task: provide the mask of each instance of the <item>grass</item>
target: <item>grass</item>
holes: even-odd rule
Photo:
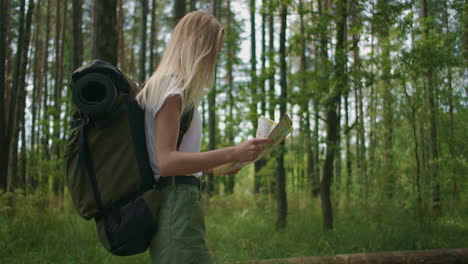
[[[279,258],[385,251],[442,248],[459,248],[468,246],[468,219],[467,210],[460,210],[465,214],[454,214],[429,221],[430,217],[424,217],[422,221],[409,209],[387,206],[379,208],[340,208],[335,211],[335,229],[331,231],[323,231],[321,225],[321,214],[318,202],[306,202],[298,196],[289,199],[288,227],[281,231],[275,231],[275,205],[265,197],[255,200],[250,196],[237,195],[211,198],[207,203],[206,214],[207,242],[216,262],[220,262],[256,259]],[[0,212],[0,263],[150,263],[149,253],[128,257],[118,257],[110,255],[100,244],[95,232],[94,222],[81,219],[67,201],[62,209],[57,209],[59,202],[40,196],[24,198],[17,196],[12,207],[3,206]]]

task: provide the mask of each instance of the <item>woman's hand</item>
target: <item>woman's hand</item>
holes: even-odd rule
[[[274,141],[273,140],[268,138],[253,138],[255,139],[250,139],[239,144],[235,146],[234,145],[233,154],[233,159],[238,162],[243,162],[252,161],[256,159],[260,153],[264,150],[265,144],[270,144]]]

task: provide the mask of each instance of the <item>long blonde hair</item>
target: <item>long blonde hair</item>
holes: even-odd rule
[[[205,93],[213,86],[214,76],[214,71],[218,49],[223,37],[224,32],[223,28],[217,19],[212,15],[208,13],[199,11],[193,11],[184,16],[175,27],[170,40],[164,52],[159,65],[153,74],[147,81],[142,90],[137,94],[136,99],[142,108],[160,105],[163,103],[165,96],[178,89],[183,90],[182,113],[199,105]]]

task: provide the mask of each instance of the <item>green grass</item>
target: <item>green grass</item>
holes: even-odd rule
[[[426,216],[422,221],[409,209],[387,206],[380,208],[343,208],[335,210],[335,229],[331,231],[323,231],[321,227],[321,214],[318,202],[306,202],[298,196],[289,200],[288,227],[281,231],[275,231],[275,207],[273,202],[264,197],[255,201],[251,196],[237,196],[214,197],[208,202],[206,210],[207,242],[214,257],[217,262],[324,255],[366,252],[439,248],[459,248],[468,246],[468,219],[467,210],[461,210],[465,215],[454,214],[433,220]],[[58,202],[38,196],[27,198],[16,198],[13,208],[4,207],[0,211],[0,263],[149,263],[150,257],[147,253],[129,257],[116,257],[109,254],[100,244],[96,235],[93,221],[86,221],[80,218],[66,201],[63,209],[56,209]]]

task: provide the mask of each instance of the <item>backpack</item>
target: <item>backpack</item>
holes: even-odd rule
[[[95,219],[99,240],[107,250],[116,255],[123,256],[137,254],[146,251],[156,230],[161,194],[150,166],[146,144],[144,120],[144,111],[134,99],[140,88],[116,67],[104,61],[94,60],[73,72],[72,77],[72,100],[77,109],[73,115],[69,137],[65,148],[66,178],[74,207],[85,220]],[[183,136],[188,129],[193,115],[193,110],[182,115],[177,148],[180,146]]]

